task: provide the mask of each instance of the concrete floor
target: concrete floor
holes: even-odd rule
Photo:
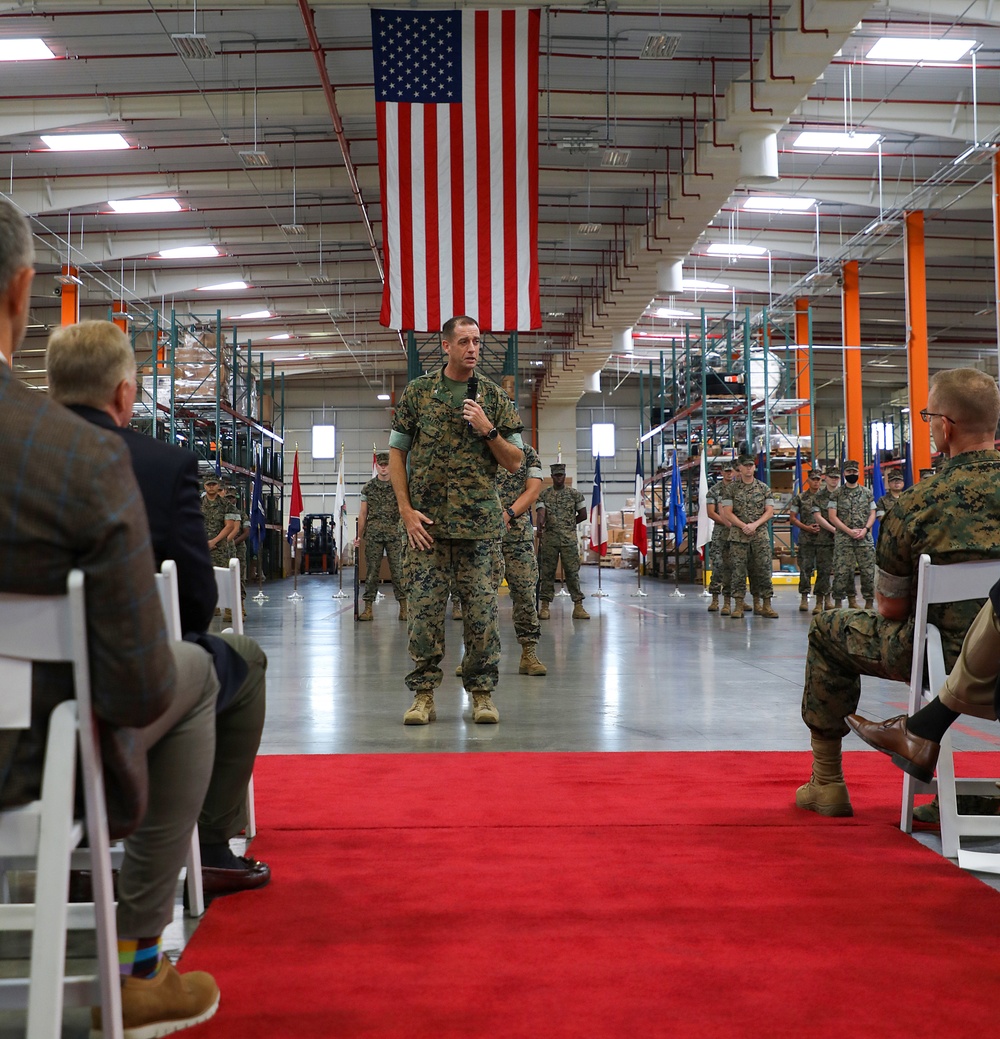
[[[807,750],[809,737],[799,715],[809,613],[800,613],[796,586],[776,587],[774,601],[780,620],[749,617],[739,622],[707,612],[708,599],[696,588],[646,580],[639,598],[635,571],[601,570],[602,598],[597,598],[598,570],[585,566],[581,578],[591,621],[572,621],[570,597],[557,594],[537,652],[550,671],[543,679],[517,675],[519,648],[514,638],[509,597],[503,589],[500,603],[503,655],[495,701],[501,713],[500,725],[473,725],[469,701],[453,671],[461,656],[462,624],[449,619],[444,682],[436,695],[437,721],[427,726],[403,726],[401,717],[412,699],[402,680],[409,667],[405,627],[391,594],[376,603],[374,623],[356,624],[353,618],[353,570],[343,571],[344,598],[336,598],[340,578],[314,574],[298,578],[299,602],[290,601],[292,580],[265,583],[266,602],[254,603],[255,587],[248,588],[246,632],[260,641],[268,656],[268,713],[261,754],[402,753],[480,751],[624,751]],[[906,690],[902,684],[864,679],[860,713],[877,719],[905,710]],[[957,749],[996,750],[1000,745],[1000,728],[965,719],[954,735]],[[197,924],[183,916],[179,901],[175,920],[164,939],[174,959]],[[78,1039],[87,1033],[87,1013],[68,1009],[63,1039]],[[4,972],[16,972],[27,946],[2,945]],[[0,1039],[22,1034],[23,1018],[0,1014]],[[898,786],[900,774],[886,761],[886,783]],[[920,834],[923,844],[941,850],[935,834]],[[867,749],[852,735],[845,740],[845,749]],[[984,880],[999,887],[1000,876]]]

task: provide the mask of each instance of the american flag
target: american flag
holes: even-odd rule
[[[541,326],[538,255],[538,66],[540,18],[539,10],[417,11],[395,9],[371,11],[385,275],[380,321],[385,327],[436,332],[449,317],[467,313],[486,330],[525,330]]]

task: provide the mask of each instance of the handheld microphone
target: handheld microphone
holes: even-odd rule
[[[467,384],[466,399],[476,400],[478,391],[478,377],[474,374],[470,376]],[[471,422],[468,422],[467,424],[470,431],[474,428]]]

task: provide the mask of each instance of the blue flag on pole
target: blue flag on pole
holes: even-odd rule
[[[874,499],[876,503],[885,495],[886,491],[883,476],[882,469],[877,456],[877,450],[873,465],[872,484],[872,490]],[[872,526],[872,535],[875,542],[877,542],[879,534],[880,522],[877,518]]]
[[[254,553],[258,554],[265,538],[266,520],[262,498],[262,473],[260,456],[258,457],[252,493],[251,503],[249,540]]]
[[[765,451],[763,449],[758,453],[755,477],[763,483],[767,483],[767,472]]]
[[[668,530],[675,535],[675,542],[679,545],[683,538],[687,523],[683,491],[676,450],[673,454],[671,476],[671,483],[668,516]]]
[[[801,495],[803,488],[803,477],[802,466],[801,447],[797,445],[794,475],[794,492]],[[797,545],[799,541],[799,528],[793,526],[791,530],[791,540],[793,544]],[[808,521],[811,517],[806,517],[804,521]]]

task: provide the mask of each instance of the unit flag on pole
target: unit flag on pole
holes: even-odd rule
[[[641,450],[637,446],[637,456],[635,482],[634,515],[633,528],[633,542],[641,556],[646,557],[648,549],[648,542],[645,509],[645,504],[643,498],[643,487],[644,479],[643,475]]]
[[[301,522],[300,518],[303,507],[299,478],[298,450],[296,449],[294,456],[292,486],[289,508],[289,520],[286,537],[290,544],[294,544],[294,539],[301,529]]]

